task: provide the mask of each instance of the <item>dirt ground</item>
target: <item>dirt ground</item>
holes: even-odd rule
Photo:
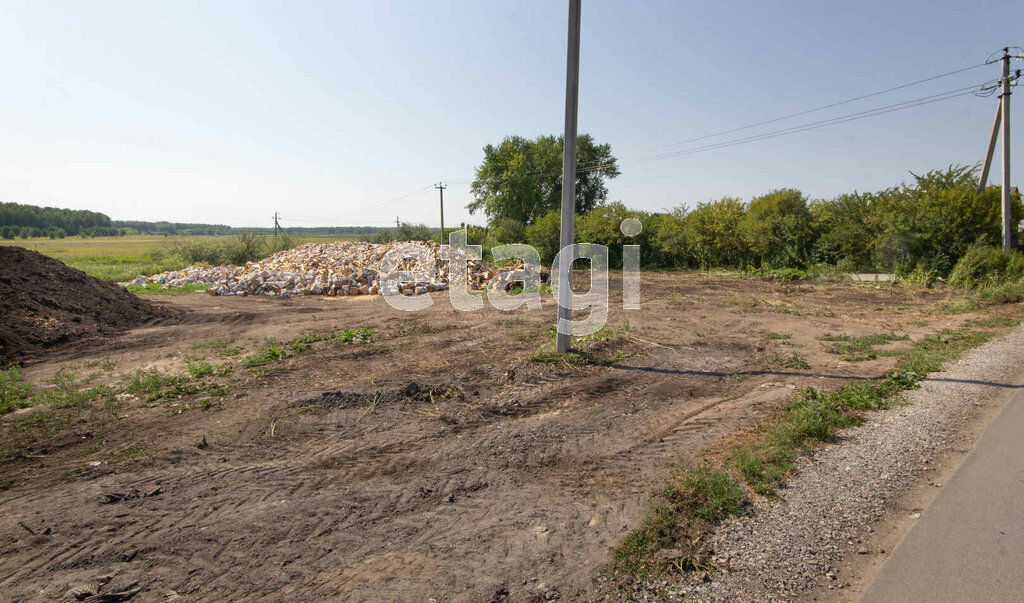
[[[541,310],[458,312],[438,293],[433,307],[413,314],[393,310],[380,298],[222,298],[192,295],[157,302],[186,311],[181,323],[137,328],[85,349],[68,350],[24,370],[33,383],[48,384],[59,367],[103,383],[143,367],[183,373],[185,356],[200,355],[216,362],[224,345],[244,348],[232,361],[265,345],[264,341],[371,326],[374,340],[364,343],[322,342],[258,371],[239,366],[216,378],[228,393],[211,401],[199,395],[168,401],[130,400],[116,407],[98,400],[89,408],[19,410],[0,420],[0,484],[0,599],[14,601],[69,600],[69,588],[99,581],[109,593],[137,584],[143,589],[132,601],[197,600],[528,600],[593,598],[602,594],[594,578],[607,569],[613,548],[641,519],[648,499],[677,467],[697,462],[717,441],[755,422],[804,387],[833,388],[853,378],[880,376],[893,367],[893,357],[851,363],[827,351],[822,334],[906,333],[914,339],[972,317],[942,312],[943,291],[854,283],[785,283],[733,276],[644,273],[642,310],[623,311],[618,279],[613,276],[610,320],[620,337],[613,350],[630,356],[609,366],[575,366],[529,359],[549,338],[555,307],[548,294]],[[25,439],[32,425],[56,426]],[[902,340],[879,349],[910,345]]]
[[[173,320],[176,313],[171,309],[157,307],[117,286],[89,276],[59,261],[20,247],[1,245],[0,251],[0,367],[37,356],[48,349],[74,342],[81,344],[96,335],[108,334],[158,320]]]

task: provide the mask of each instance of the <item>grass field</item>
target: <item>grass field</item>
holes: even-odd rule
[[[70,237],[63,239],[35,238],[7,240],[0,240],[0,245],[14,245],[27,248],[60,260],[71,266],[98,278],[113,282],[129,280],[139,274],[149,275],[168,270],[184,268],[186,263],[171,253],[174,247],[189,241],[199,240],[213,242],[226,242],[233,239],[234,235],[214,236],[186,236],[132,235],[134,236],[88,238]],[[331,235],[296,237],[297,243],[316,242],[324,243],[341,240],[356,240],[357,236]]]

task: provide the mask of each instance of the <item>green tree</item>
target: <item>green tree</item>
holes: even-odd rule
[[[660,219],[655,238],[655,244],[665,265],[677,267],[693,267],[697,265],[694,254],[686,234],[686,219],[689,211],[682,205],[673,209],[668,214],[659,214]]]
[[[739,228],[748,207],[742,200],[732,197],[724,197],[719,200],[700,204],[686,215],[683,232],[688,247],[695,264],[704,269],[716,267],[742,267],[748,262],[750,254],[748,244]]]
[[[474,198],[467,206],[470,213],[483,212],[491,224],[496,224],[498,220],[512,220],[526,226],[532,225],[539,217],[560,206],[561,190],[563,138],[554,136],[540,136],[533,140],[517,136],[509,136],[497,145],[487,145],[484,149],[484,162],[476,169],[476,177],[471,188]],[[620,174],[609,144],[596,144],[590,135],[582,134],[577,141],[576,212],[585,214],[604,202],[607,197],[606,179],[616,178]]]
[[[950,166],[944,170],[933,170],[921,175],[912,174],[915,182],[888,189],[876,195],[871,205],[870,227],[875,231],[874,262],[881,268],[903,271],[922,270],[947,274],[974,243],[998,243],[1001,238],[1001,213],[1000,188],[992,185],[979,194],[976,189],[976,170],[965,166]],[[1016,225],[1024,214],[1018,197],[1011,202],[1011,224]]]
[[[871,210],[876,195],[855,193],[843,194],[831,200],[816,201],[811,204],[812,228],[816,234],[810,258],[812,262],[834,264],[845,270],[869,270],[873,268],[874,244],[877,227],[876,221],[872,219]]]
[[[526,242],[538,250],[542,260],[545,264],[550,264],[559,249],[560,239],[560,211],[556,209],[546,213],[525,228],[525,234]]]
[[[780,189],[752,199],[740,224],[742,235],[757,265],[778,268],[799,266],[805,264],[812,242],[811,213],[808,208],[806,199],[800,191],[793,189]]]

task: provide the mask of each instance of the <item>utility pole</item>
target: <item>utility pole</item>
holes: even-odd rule
[[[397,215],[396,218],[396,234],[400,226],[399,218]]]
[[[441,183],[435,184],[435,188],[439,190],[440,196],[440,225],[441,231],[440,237],[442,246],[444,243],[444,215],[443,192],[448,186]]]
[[[274,221],[274,235],[277,239],[280,229],[279,220],[279,212],[275,212],[273,217]]]
[[[984,192],[987,184],[994,152],[999,135],[1002,115],[1002,100],[1000,96],[989,144],[978,185],[977,192],[980,194]]]
[[[1013,245],[1011,224],[1010,177],[1010,98],[1011,94],[1010,87],[1010,55],[1006,47],[1002,59],[1002,93],[1000,97],[1002,118],[1002,192],[1002,203],[1003,249],[1009,251]]]
[[[576,151],[581,11],[581,0],[569,0],[565,116],[563,143],[563,173],[561,207],[558,309],[558,324],[572,321],[571,295],[573,256],[560,253],[574,245],[575,194]],[[558,353],[565,353],[569,351],[571,342],[571,333],[562,333],[562,328],[557,328],[556,347]]]
[[[977,189],[979,194],[984,192],[988,179],[997,140],[1002,129],[1002,169],[1001,192],[1002,235],[1002,248],[1008,252],[1014,245],[1014,227],[1012,223],[1011,202],[1010,166],[1010,108],[1011,82],[1020,77],[1020,69],[1011,79],[1009,48],[1004,48],[1004,53],[1001,59],[1002,64],[1001,91],[988,147]]]

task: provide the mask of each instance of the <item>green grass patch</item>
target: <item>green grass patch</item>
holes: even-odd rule
[[[31,397],[34,390],[32,385],[24,382],[20,367],[15,366],[5,370],[0,370],[0,417],[16,409],[29,406]]]
[[[362,343],[371,341],[373,337],[372,328],[364,326],[336,333],[331,337],[335,340],[342,343]]]
[[[113,395],[113,389],[107,386],[101,385],[80,389],[76,387],[76,376],[65,369],[61,368],[54,375],[54,387],[42,390],[34,395],[28,405],[46,404],[50,407],[55,409],[80,406],[93,400],[103,397]]]
[[[699,545],[695,545],[691,538],[695,532],[707,531],[723,518],[741,513],[749,500],[742,488],[725,472],[707,463],[677,473],[657,498],[641,527],[631,532],[614,551],[615,570],[634,576],[663,571],[685,571],[709,566],[709,554]],[[674,551],[673,555],[661,555],[662,551]]]
[[[307,333],[294,338],[285,344],[286,348],[296,353],[300,353],[312,347],[312,346],[322,338],[314,333]]]
[[[178,270],[188,265],[185,261],[172,257],[156,250],[146,252],[136,253],[117,253],[58,257],[65,263],[94,277],[110,282],[126,282],[141,274],[146,275],[155,274],[169,270]]]
[[[173,296],[191,294],[207,290],[210,285],[200,284],[186,284],[179,287],[165,287],[158,283],[148,283],[141,285],[128,285],[124,288],[137,295],[166,295]]]
[[[879,350],[875,347],[898,341],[906,341],[910,339],[908,335],[899,335],[892,333],[880,333],[857,337],[843,334],[839,335],[827,334],[818,338],[820,341],[833,342],[825,348],[826,352],[842,356],[842,360],[849,362],[856,362],[876,359],[880,356],[898,356],[901,352],[897,350]]]
[[[1013,328],[1019,325],[1022,320],[1016,316],[1000,315],[967,320],[964,324],[965,327],[988,328]]]
[[[509,288],[507,292],[510,296],[513,296],[521,294],[525,292],[537,292],[543,295],[548,295],[553,294],[553,288],[547,284],[541,284],[537,286],[532,286],[525,288],[520,284]]]
[[[189,376],[193,379],[200,379],[214,373],[214,368],[209,362],[196,362],[194,363],[187,363],[186,366]]]
[[[285,358],[287,354],[283,348],[277,347],[266,347],[249,356],[245,357],[242,361],[242,366],[249,368],[253,368],[262,367],[279,361]]]
[[[141,369],[132,374],[130,379],[123,384],[123,391],[149,401],[154,401],[163,397],[163,391],[176,386],[183,381],[184,377],[164,375],[156,369]]]
[[[935,334],[928,335],[915,343],[911,348],[903,353],[897,367],[907,371],[920,374],[939,371],[945,362],[959,358],[966,351],[974,348],[1002,333],[998,331],[979,330],[969,327],[962,327],[958,329],[945,329]]]
[[[683,501],[691,508],[696,516],[707,521],[716,522],[728,516],[739,514],[747,500],[746,494],[731,478],[727,473],[716,469],[709,463],[698,466],[683,473],[678,480],[678,484],[669,487],[674,491],[669,496]]]
[[[629,357],[628,353],[618,352],[613,349],[629,342],[629,326],[628,322],[619,327],[607,326],[590,335],[572,338],[569,351],[563,354],[557,354],[557,332],[554,326],[548,328],[550,336],[548,341],[532,354],[530,359],[535,362],[558,364],[563,363],[576,366],[606,366],[620,362]]]
[[[793,337],[791,333],[772,332],[770,331],[765,333],[765,338],[772,340],[789,340]]]

